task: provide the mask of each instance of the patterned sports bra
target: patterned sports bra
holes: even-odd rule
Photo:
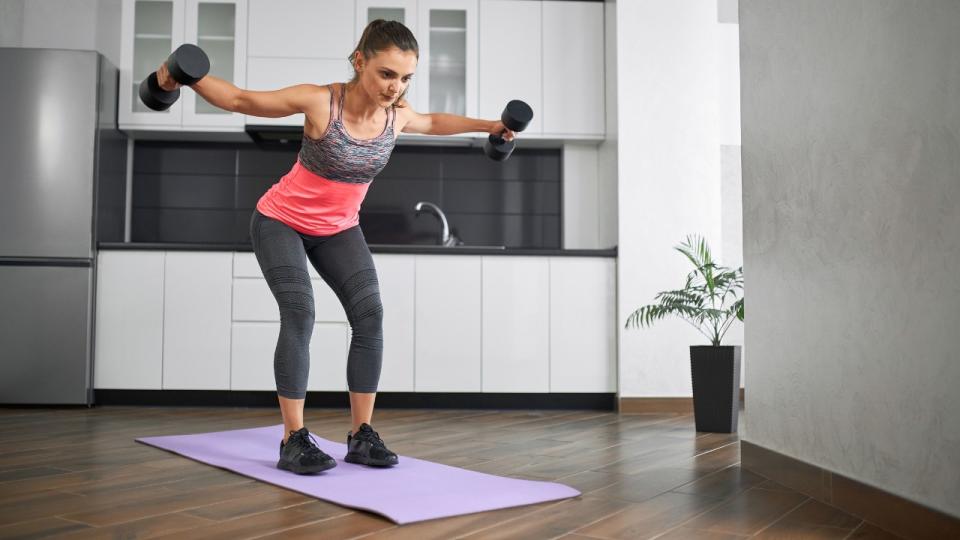
[[[314,139],[304,134],[302,145],[298,158],[304,167],[315,174],[331,180],[353,183],[369,183],[385,167],[395,145],[394,125],[395,113],[393,107],[387,108],[387,117],[383,131],[376,137],[369,139],[357,139],[348,134],[342,122],[342,115],[345,92],[344,84],[329,85],[331,94],[330,119],[324,132],[319,139]]]

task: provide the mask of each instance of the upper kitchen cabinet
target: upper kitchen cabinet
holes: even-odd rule
[[[417,37],[420,48],[420,59],[417,72],[408,90],[406,96],[407,101],[412,104],[414,108],[420,110],[419,101],[419,88],[420,68],[423,64],[423,45],[419,41],[417,0],[356,0],[355,30],[353,43],[348,52],[352,51],[352,46],[358,44],[363,31],[369,22],[378,19],[400,22],[409,28]]]
[[[538,0],[484,0],[480,5],[480,45],[483,49],[479,64],[479,117],[486,119],[499,119],[505,106],[510,100],[519,99],[530,105],[534,112],[534,117],[522,136],[542,133],[543,113],[541,60],[542,56],[541,13],[542,2]]]
[[[476,0],[419,0],[418,10],[420,58],[416,77],[419,95],[417,104],[419,111],[456,114],[477,117],[478,39],[478,6]]]
[[[246,42],[247,0],[187,0],[185,42],[197,44],[209,56],[211,65],[209,74],[242,87],[246,85],[247,46]],[[211,128],[232,126],[242,128],[244,124],[244,115],[224,110],[214,106],[191,90],[185,88],[181,97],[184,101],[183,110],[183,126]]]
[[[480,7],[480,45],[484,51],[480,58],[479,111],[482,118],[498,118],[507,102],[512,99],[519,99],[528,103],[534,111],[534,119],[522,134],[548,138],[575,139],[601,139],[604,135],[604,37],[603,2],[482,0]]]
[[[321,85],[348,80],[351,74],[348,57],[355,45],[354,26],[355,0],[249,0],[250,19],[248,31],[247,72],[247,90],[270,91],[300,84],[314,84]],[[299,113],[288,117],[270,118],[246,116],[245,124],[252,125],[304,126],[304,115]]]
[[[357,24],[355,37],[358,42],[368,22],[376,19],[395,20],[401,22],[413,32],[419,44],[419,58],[417,70],[407,94],[407,99],[419,112],[440,112],[477,117],[478,53],[478,0],[357,0]]]
[[[174,49],[184,43],[194,43],[204,49],[211,61],[211,74],[240,86],[245,84],[246,54],[247,0],[124,0],[122,9],[119,123],[120,129],[141,130],[242,131],[244,116],[218,109],[210,105],[188,88],[181,88],[181,98],[166,111],[154,111],[143,105],[139,98],[138,89],[141,81],[158,68]]]
[[[605,132],[604,49],[604,4],[599,2],[557,1],[547,1],[542,3],[542,60],[543,76],[542,126],[544,135],[558,137],[603,136]]]

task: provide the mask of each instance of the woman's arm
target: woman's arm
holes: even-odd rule
[[[307,111],[311,106],[327,103],[328,98],[320,95],[329,91],[325,87],[309,84],[301,84],[273,91],[254,91],[241,89],[229,82],[211,75],[207,75],[190,87],[211,104],[227,111],[268,118],[282,117]],[[182,86],[171,78],[164,63],[156,73],[161,87],[168,91]]]
[[[494,134],[502,134],[506,140],[512,140],[515,134],[511,130],[507,130],[500,120],[495,121],[478,119],[446,113],[437,113],[421,114],[414,111],[409,106],[396,109],[405,123],[402,127],[402,132],[435,135],[450,135],[474,132],[480,132]]]

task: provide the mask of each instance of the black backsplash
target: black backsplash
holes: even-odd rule
[[[562,245],[561,190],[561,151],[557,149],[516,149],[508,161],[498,162],[487,159],[478,147],[397,146],[386,168],[373,181],[360,211],[360,223],[369,244],[438,244],[441,225],[433,214],[415,215],[414,206],[419,200],[435,203],[445,212],[452,231],[467,244],[559,249]],[[132,242],[249,244],[248,224],[255,205],[262,194],[292,167],[299,148],[266,149],[250,144],[137,141],[134,153],[132,227]]]

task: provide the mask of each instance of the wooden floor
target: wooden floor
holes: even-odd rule
[[[582,496],[567,500],[399,526],[374,514],[350,510],[134,442],[135,437],[247,428],[279,424],[279,410],[247,408],[100,407],[92,409],[0,409],[0,538],[219,538],[444,539],[455,538],[582,539],[896,538],[877,528],[740,468],[737,435],[695,433],[690,415],[628,415],[591,411],[492,411],[378,410],[373,424],[392,450],[402,454],[498,475],[566,483],[584,492]],[[318,436],[343,443],[350,423],[347,410],[307,410],[306,426]]]

